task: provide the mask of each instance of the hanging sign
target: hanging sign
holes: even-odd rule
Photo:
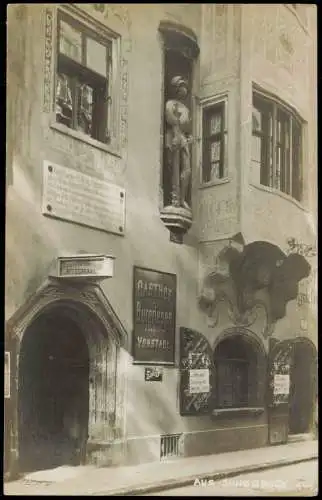
[[[135,363],[144,363],[173,365],[175,353],[176,297],[176,275],[134,266],[134,304],[133,308],[134,314],[133,322],[134,326],[133,339],[133,357]]]

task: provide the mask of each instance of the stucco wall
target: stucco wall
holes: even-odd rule
[[[243,230],[250,240],[259,239],[275,242],[283,249],[287,238],[293,236],[306,243],[312,243],[316,237],[316,221],[311,213],[313,191],[310,187],[314,178],[314,156],[316,148],[316,127],[312,97],[315,93],[315,81],[313,76],[314,64],[312,60],[312,43],[316,27],[309,25],[307,11],[315,7],[300,5],[297,14],[289,5],[246,5],[243,11],[243,48],[245,55],[242,69],[244,78],[249,81],[242,98],[244,104],[241,122],[244,129],[243,140],[243,189],[242,198]],[[274,95],[297,111],[304,121],[303,194],[300,205],[287,196],[272,189],[266,189],[258,186],[258,180],[251,168],[251,83],[257,84],[265,91]]]
[[[10,317],[44,281],[55,258],[65,253],[107,253],[115,256],[115,277],[103,282],[102,287],[130,337],[132,329],[132,298],[133,266],[137,265],[177,274],[177,335],[179,326],[185,326],[202,332],[212,342],[230,322],[225,321],[214,329],[209,327],[197,304],[201,276],[211,267],[220,248],[214,240],[226,238],[242,229],[250,239],[269,240],[284,248],[286,238],[285,226],[290,234],[306,242],[312,232],[310,215],[301,207],[277,195],[250,185],[249,173],[251,129],[251,82],[255,81],[268,88],[274,86],[276,93],[302,110],[314,105],[305,101],[308,90],[306,47],[308,36],[292,13],[283,6],[278,7],[280,22],[285,22],[295,40],[295,51],[301,59],[295,63],[296,73],[289,75],[285,69],[277,71],[279,63],[268,61],[261,43],[256,41],[261,31],[259,23],[265,8],[269,17],[276,6],[203,5],[201,9],[195,4],[123,5],[104,7],[102,12],[94,10],[94,4],[81,6],[94,18],[122,35],[122,57],[124,61],[121,102],[124,115],[121,152],[117,156],[52,129],[51,101],[53,89],[45,69],[52,72],[55,55],[53,45],[45,46],[45,5],[26,5],[26,13],[8,26],[11,40],[19,33],[16,43],[12,42],[8,78],[9,100],[12,106],[12,117],[8,127],[8,143],[14,144],[12,155],[12,178],[7,190],[6,239],[6,320]],[[162,102],[162,51],[158,28],[161,19],[173,19],[195,30],[200,42],[200,92],[196,100],[220,93],[228,93],[228,160],[229,182],[205,188],[200,187],[201,155],[197,145],[194,153],[193,184],[196,188],[192,199],[194,218],[193,226],[183,245],[170,243],[169,233],[159,217],[161,160],[160,147],[160,126]],[[42,186],[42,167],[44,159],[122,186],[126,192],[126,220],[124,236],[118,236],[43,216],[41,212]],[[126,432],[129,437],[152,436],[151,456],[158,459],[159,441],[154,438],[159,434],[241,426],[239,419],[216,423],[208,417],[180,418],[178,410],[178,368],[164,368],[163,383],[145,383],[143,366],[127,365],[127,413]],[[244,418],[242,426],[258,425],[266,436],[266,418],[265,414],[255,420]],[[278,325],[278,336],[297,329],[286,319]],[[240,44],[242,32],[242,9],[246,9],[243,28],[249,27],[248,39]],[[280,25],[272,23],[271,30],[278,30]],[[289,81],[299,80],[290,90]],[[242,199],[242,226],[240,215],[240,199]],[[245,51],[242,62],[240,47]],[[272,40],[279,39],[273,32]]]

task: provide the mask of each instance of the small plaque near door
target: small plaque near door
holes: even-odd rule
[[[163,379],[163,371],[161,367],[147,367],[149,368],[145,368],[145,381],[156,381],[161,382]]]

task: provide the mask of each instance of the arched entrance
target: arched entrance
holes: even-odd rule
[[[102,465],[116,463],[127,453],[123,438],[125,413],[124,408],[125,386],[126,378],[122,376],[124,364],[128,362],[128,340],[127,333],[103,291],[98,283],[83,281],[79,282],[50,279],[6,322],[7,334],[12,342],[12,390],[10,422],[9,474],[14,479],[19,473],[44,468],[49,468],[65,463],[84,463]],[[66,407],[79,410],[78,416],[71,415]],[[55,408],[54,417],[49,410],[50,405]],[[78,441],[74,435],[85,433]],[[74,404],[70,402],[79,397],[81,401]],[[123,441],[114,445],[115,438]],[[85,441],[84,450],[78,445]],[[70,430],[67,438],[65,429]],[[61,424],[61,414],[65,415]],[[80,425],[71,425],[77,421]]]
[[[18,392],[18,429],[20,457],[20,471],[27,471],[50,468],[65,464],[78,465],[82,460],[88,432],[89,398],[89,352],[86,340],[76,321],[72,319],[61,309],[57,308],[53,311],[44,312],[34,320],[26,330],[21,343],[19,367]]]
[[[314,345],[306,339],[300,339],[294,342],[292,355],[292,359],[290,375],[289,417],[289,434],[300,434],[310,432],[312,427],[314,406],[316,392],[317,362],[316,350]]]

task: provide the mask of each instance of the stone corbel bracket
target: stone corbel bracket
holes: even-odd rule
[[[192,224],[192,211],[185,208],[170,205],[163,208],[160,212],[160,217],[163,222],[170,232],[170,241],[177,243],[183,243],[183,236],[190,228]]]

